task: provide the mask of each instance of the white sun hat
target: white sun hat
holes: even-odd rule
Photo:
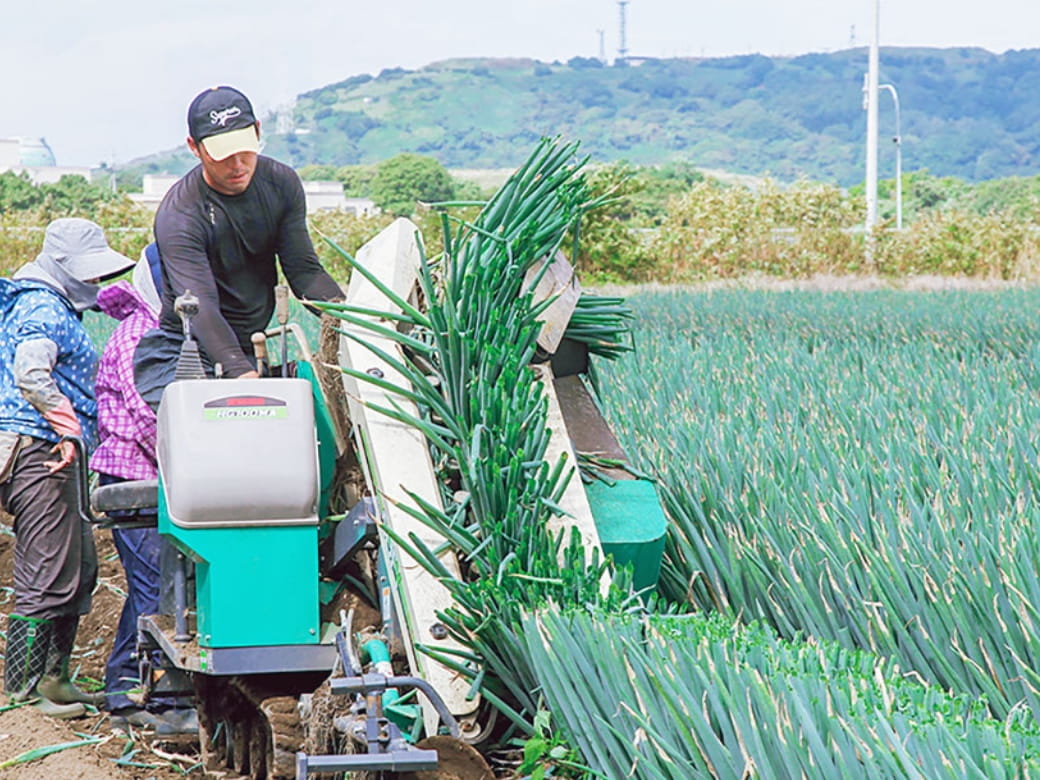
[[[135,261],[112,249],[108,244],[102,228],[90,220],[79,218],[59,218],[48,224],[40,256],[50,257],[70,275],[80,281],[105,280],[123,273],[134,265]]]

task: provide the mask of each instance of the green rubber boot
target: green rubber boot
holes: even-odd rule
[[[51,700],[37,689],[44,673],[53,633],[53,626],[50,620],[13,614],[9,616],[5,657],[4,684],[9,703],[32,702],[33,706],[45,715],[58,719],[69,719],[81,717],[87,713],[83,703],[64,704]]]
[[[64,616],[52,619],[52,635],[43,676],[37,684],[37,691],[50,701],[65,704],[81,703],[99,707],[104,704],[104,692],[92,694],[83,691],[72,682],[69,675],[69,665],[79,621],[79,616]]]

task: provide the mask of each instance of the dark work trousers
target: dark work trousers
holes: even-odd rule
[[[138,617],[142,615],[154,615],[159,613],[161,537],[155,527],[122,529],[114,528],[111,533],[126,576],[127,592],[105,673],[106,706],[109,711],[139,706],[126,695],[128,691],[139,688],[139,666],[136,654]],[[149,709],[172,706],[176,701],[153,697],[149,702]],[[102,473],[99,480],[102,485],[123,481]],[[129,512],[111,514],[129,518],[140,516]],[[146,509],[141,515],[150,513]],[[154,520],[155,511],[150,512]]]
[[[24,436],[10,479],[0,485],[0,505],[14,517],[15,547],[14,576],[15,605],[14,613],[22,616],[49,619],[87,614],[90,610],[92,595],[97,579],[98,566],[92,527],[80,517],[77,508],[77,464],[73,463],[52,475],[43,462],[57,460],[58,454],[50,452],[53,442]]]
[[[155,528],[132,529],[113,529],[112,533],[127,579],[127,595],[120,618],[111,654],[107,662],[105,678],[106,701],[109,711],[138,706],[125,695],[127,691],[139,686],[139,667],[136,654],[138,616],[159,614],[159,565],[161,538]],[[171,706],[176,702],[153,696],[149,701],[149,709]]]

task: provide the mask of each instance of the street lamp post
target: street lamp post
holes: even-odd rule
[[[892,96],[895,112],[895,134],[893,138],[896,148],[896,170],[895,174],[896,188],[896,230],[902,230],[902,195],[901,172],[901,140],[900,117],[900,105],[897,91],[892,84],[880,84],[879,89],[887,90]]]

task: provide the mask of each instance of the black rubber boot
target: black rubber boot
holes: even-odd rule
[[[53,634],[53,625],[48,619],[9,615],[5,656],[4,686],[11,703],[25,702],[36,700],[33,705],[44,714],[59,719],[69,719],[83,716],[86,711],[82,703],[63,704],[51,700],[38,691],[38,686],[44,674]]]
[[[104,692],[92,694],[83,691],[70,680],[69,671],[70,657],[73,649],[80,616],[64,616],[52,619],[52,635],[43,676],[36,687],[40,694],[54,702],[66,704],[79,703],[100,707],[104,702]]]
[[[197,735],[199,730],[196,710],[189,708],[167,709],[157,712],[153,712],[140,708],[125,708],[111,712],[110,725],[113,731],[128,732],[131,725],[139,728],[153,730],[156,736]]]

